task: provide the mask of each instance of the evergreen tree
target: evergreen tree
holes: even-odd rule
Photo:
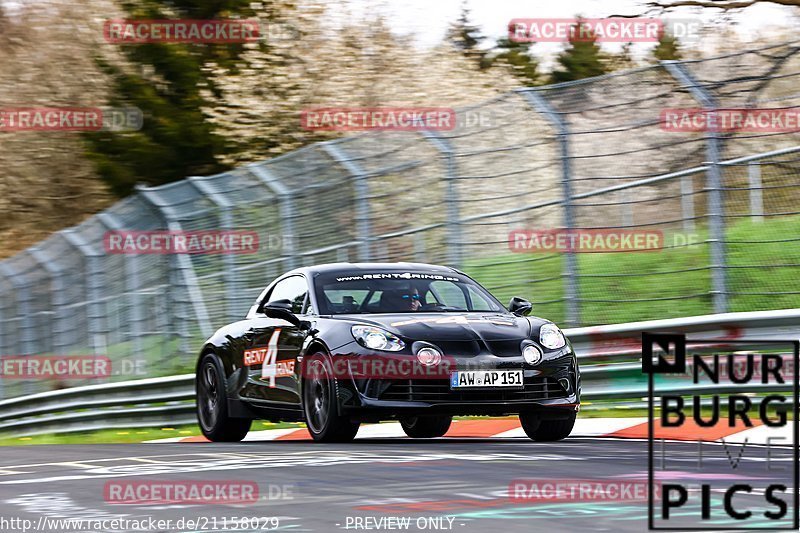
[[[633,57],[632,52],[632,43],[629,42],[624,44],[620,53],[614,54],[610,57],[609,66],[610,71],[626,70],[631,69],[636,67],[636,62]]]
[[[507,64],[510,68],[513,75],[522,83],[529,86],[535,85],[539,82],[540,75],[538,71],[538,63],[534,57],[530,54],[531,43],[517,42],[513,41],[507,38],[501,38],[497,42],[491,61],[492,66],[498,62]]]
[[[485,51],[480,48],[481,44],[487,39],[482,34],[479,27],[470,22],[470,12],[465,1],[461,7],[461,12],[457,21],[451,24],[447,32],[446,39],[449,42],[468,58],[483,68],[488,67]]]
[[[135,106],[143,112],[144,119],[141,131],[123,133],[101,132],[87,134],[89,158],[94,162],[99,174],[113,192],[120,196],[128,195],[137,183],[155,185],[180,180],[191,175],[206,175],[222,171],[225,167],[218,163],[224,144],[204,118],[201,90],[209,84],[203,67],[206,62],[231,63],[242,52],[243,44],[199,44],[150,43],[118,45],[129,65],[116,64],[98,59],[100,65],[113,79],[113,93],[109,103],[113,106]],[[134,0],[123,5],[131,19],[203,19],[248,18],[252,13],[248,0],[220,0],[213,2],[201,0]],[[131,64],[140,68],[130,68]]]
[[[678,39],[666,30],[663,29],[659,37],[658,45],[654,48],[652,53],[654,58],[659,61],[666,60],[678,60],[682,59],[682,56],[679,44]]]
[[[571,81],[601,75],[608,71],[605,62],[605,57],[596,41],[597,37],[583,25],[582,19],[579,18],[571,32],[567,48],[557,57],[557,61],[563,68],[552,71],[552,82],[558,82]]]

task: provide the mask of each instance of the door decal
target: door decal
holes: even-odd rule
[[[290,376],[294,373],[295,361],[285,361],[277,362],[279,336],[281,332],[281,328],[276,328],[273,333],[270,339],[267,347],[258,347],[244,351],[244,362],[245,366],[253,366],[261,364],[262,368],[261,377],[264,379],[269,378],[269,388],[276,388],[275,377],[285,377]]]

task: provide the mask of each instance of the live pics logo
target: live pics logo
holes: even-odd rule
[[[642,368],[648,379],[648,526],[650,530],[675,531],[797,530],[800,525],[798,483],[800,456],[798,445],[798,360],[800,342],[768,340],[690,340],[687,346],[686,335],[642,333]],[[686,373],[693,381],[687,385]]]

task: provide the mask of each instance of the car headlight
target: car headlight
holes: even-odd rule
[[[522,354],[524,359],[527,363],[531,365],[535,365],[542,361],[542,354],[541,350],[532,344],[529,344],[523,347]]]
[[[428,366],[432,366],[437,365],[441,362],[442,358],[442,354],[435,348],[426,346],[418,350],[416,356],[419,362],[423,365]]]
[[[557,349],[565,346],[566,340],[562,332],[555,324],[548,323],[541,326],[540,331],[540,344],[546,348],[551,349]]]
[[[377,327],[356,325],[351,328],[352,336],[363,346],[369,349],[385,351],[401,351],[405,346],[403,341],[396,336],[389,332]]]

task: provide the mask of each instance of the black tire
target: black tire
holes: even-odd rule
[[[227,396],[225,375],[221,363],[215,354],[210,353],[203,356],[197,370],[196,381],[196,404],[198,423],[204,436],[212,442],[239,442],[248,434],[253,420],[244,418],[233,418],[228,415]]]
[[[452,416],[421,416],[417,417],[412,417],[404,418],[400,420],[401,425],[406,435],[412,438],[433,438],[440,437],[446,434],[452,422]]]
[[[338,413],[337,397],[336,393],[337,385],[326,356],[321,353],[316,353],[309,358],[305,365],[303,384],[303,408],[304,418],[309,432],[314,440],[318,442],[349,442],[354,439],[360,426],[360,422],[354,421]]]
[[[576,419],[576,414],[572,413],[567,419],[543,420],[539,419],[534,413],[520,413],[520,419],[522,427],[528,437],[535,441],[546,442],[563,440],[569,436],[574,426]]]

